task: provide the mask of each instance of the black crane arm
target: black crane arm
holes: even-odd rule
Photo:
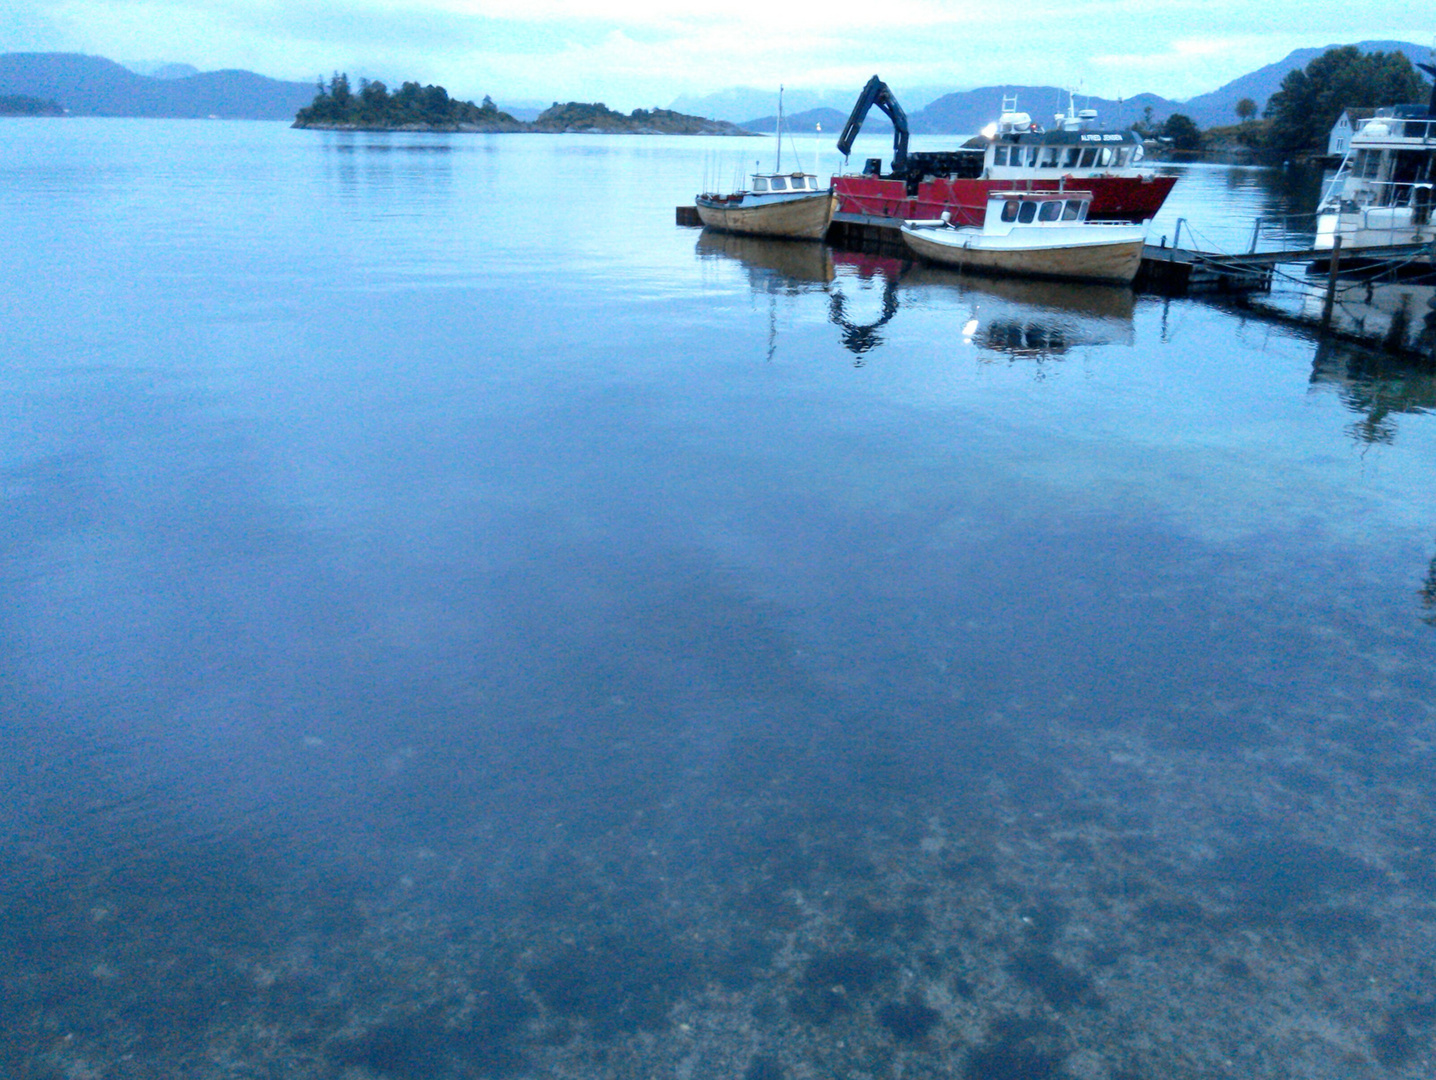
[[[1432,91],[1430,101],[1428,105],[1428,116],[1436,117],[1436,83],[1433,83]],[[1424,63],[1417,63],[1415,66],[1436,78],[1436,66]]]
[[[906,115],[887,85],[875,74],[863,88],[837,143],[838,150],[846,159],[869,111],[876,104],[890,119],[894,127],[893,168],[894,173],[902,172],[906,165],[909,129]]]

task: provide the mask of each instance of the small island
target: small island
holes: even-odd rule
[[[20,95],[0,95],[0,116],[47,117],[65,116],[65,110],[55,101]]]
[[[319,83],[314,101],[298,112],[292,127],[323,130],[631,134],[748,135],[748,131],[734,124],[661,109],[635,109],[628,115],[609,109],[602,103],[555,103],[529,124],[501,111],[487,95],[480,105],[451,98],[444,87],[406,82],[392,95],[383,82],[361,80],[358,93],[352,91],[346,74],[336,74],[327,85]]]

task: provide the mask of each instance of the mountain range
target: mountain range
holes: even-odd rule
[[[1262,110],[1290,71],[1301,69],[1333,46],[1295,50],[1283,59],[1242,76],[1213,91],[1180,102],[1147,92],[1120,101],[1080,95],[1076,99],[1077,108],[1096,108],[1106,124],[1119,127],[1141,119],[1149,106],[1155,123],[1175,113],[1182,112],[1203,128],[1236,124],[1235,106],[1242,98],[1251,98]],[[1050,86],[1008,84],[935,94],[929,86],[909,95],[903,87],[891,86],[907,113],[913,134],[973,134],[998,117],[1004,97],[1016,96],[1019,108],[1043,123],[1068,107],[1068,91]],[[774,103],[772,93],[746,88],[731,88],[703,98],[679,97],[685,111],[731,120],[752,131],[774,131],[775,115],[756,112],[725,114],[757,102],[770,109]],[[811,131],[814,123],[822,123],[823,131],[841,131],[860,88],[856,86],[842,99],[833,91],[810,92],[805,99],[797,91],[785,95],[785,100],[803,109],[784,116],[794,131]],[[1356,44],[1364,52],[1401,52],[1414,62],[1429,59],[1430,47],[1399,41],[1365,41]],[[891,130],[885,116],[873,109],[864,124],[864,131],[877,132]],[[817,106],[804,104],[812,98]]]
[[[135,63],[132,69],[101,57],[64,53],[12,53],[0,55],[0,95],[55,101],[71,115],[289,120],[315,97],[315,84],[277,80],[241,70],[199,72],[187,64]],[[1058,87],[1007,84],[964,90],[930,86],[892,87],[907,112],[913,134],[972,134],[996,118],[1005,97],[1016,95],[1018,107],[1040,121],[1067,108],[1068,93]],[[1242,76],[1213,91],[1180,102],[1146,92],[1120,101],[1079,95],[1077,108],[1095,107],[1108,125],[1119,126],[1141,119],[1149,106],[1155,123],[1178,111],[1189,116],[1202,128],[1236,123],[1235,104],[1249,97],[1262,109],[1286,76],[1334,46],[1295,50],[1283,59]],[[674,111],[733,122],[752,131],[772,131],[775,125],[773,92],[737,86],[702,97],[680,96],[670,106]],[[860,87],[843,90],[792,90],[785,93],[786,118],[794,131],[812,131],[816,124],[835,136],[842,129]],[[1414,61],[1427,59],[1431,49],[1407,41],[1365,41],[1356,44],[1364,51],[1400,51]],[[865,121],[865,131],[878,134],[891,129],[885,117],[874,110]],[[507,109],[520,120],[531,120],[539,111],[516,106]]]
[[[83,116],[254,119],[292,120],[299,109],[313,101],[316,89],[313,83],[286,82],[239,70],[216,71],[168,77],[140,75],[108,59],[80,54],[48,53],[12,53],[0,55],[0,95],[21,95],[55,101],[72,115]]]

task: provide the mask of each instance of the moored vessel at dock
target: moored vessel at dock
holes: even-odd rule
[[[1090,220],[1139,223],[1155,217],[1177,179],[1139,168],[1143,155],[1141,139],[1133,132],[1099,128],[1095,110],[1076,110],[1070,95],[1067,113],[1056,115],[1050,130],[1016,108],[1015,99],[1005,99],[999,120],[962,148],[943,152],[908,152],[909,130],[905,114],[885,84],[875,75],[863,90],[839,140],[838,149],[846,158],[869,110],[875,105],[889,116],[895,130],[891,172],[883,174],[880,159],[869,159],[860,174],[841,174],[832,178],[838,213],[880,219],[934,219],[947,211],[956,225],[980,225],[990,193],[1001,191],[1056,190],[1077,186],[1091,195]]]
[[[723,231],[749,235],[801,239],[821,239],[826,233],[833,213],[834,199],[830,189],[818,188],[816,175],[801,173],[785,174],[754,174],[749,189],[724,195],[710,194],[699,195],[694,202],[702,225]]]
[[[982,228],[953,225],[948,214],[935,221],[907,221],[900,230],[904,241],[916,255],[938,263],[976,272],[1131,284],[1140,266],[1146,228],[1128,223],[1088,221],[1091,193],[1073,191],[1065,192],[991,192]]]
[[[777,127],[777,148],[774,172],[750,174],[751,183],[746,189],[724,194],[704,193],[695,197],[695,209],[702,224],[706,227],[732,233],[779,238],[818,240],[824,238],[832,217],[835,200],[829,187],[819,187],[817,175],[800,171],[782,172],[782,93],[780,88]]]
[[[1436,238],[1432,225],[1433,189],[1436,185],[1436,88],[1428,105],[1399,105],[1380,109],[1352,137],[1350,147],[1317,210],[1316,249],[1330,250],[1339,236],[1344,251],[1428,242]],[[1423,70],[1436,76],[1436,65],[1419,64]]]

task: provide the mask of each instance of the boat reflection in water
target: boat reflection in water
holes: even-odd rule
[[[1342,404],[1357,417],[1347,429],[1353,439],[1366,444],[1390,444],[1397,438],[1399,420],[1404,415],[1436,412],[1436,358],[1413,352],[1400,353],[1328,338],[1318,343],[1313,360],[1311,382],[1313,390],[1335,390]]]
[[[884,329],[897,317],[904,296],[935,291],[966,303],[965,316],[955,316],[954,330],[988,362],[1001,357],[1042,360],[1060,358],[1076,347],[1133,343],[1134,295],[1128,287],[1088,283],[984,277],[904,259],[761,238],[704,232],[697,240],[698,257],[730,259],[743,265],[754,292],[791,295],[819,291],[828,294],[828,320],[840,330],[840,340],[859,365],[885,341]]]
[[[1415,357],[1436,360],[1436,286],[1428,278],[1423,280],[1377,281],[1346,281],[1338,291],[1338,301],[1332,309],[1332,329],[1338,333],[1366,339],[1393,353],[1405,353]],[[1309,322],[1320,323],[1324,302],[1324,293],[1315,289],[1307,291],[1303,298],[1301,314]]]
[[[1005,355],[1014,359],[1058,359],[1074,348],[1113,344],[1130,345],[1134,342],[1133,316],[1136,298],[1129,287],[1109,284],[973,276],[930,265],[915,264],[904,275],[906,285],[960,288],[971,304],[971,317],[963,328],[963,338],[985,353]],[[990,361],[997,358],[991,355],[979,358]]]
[[[705,229],[697,238],[696,251],[700,258],[723,258],[735,260],[746,268],[756,291],[767,292],[773,283],[785,283],[790,291],[810,291],[803,286],[825,285],[834,279],[833,253],[825,245],[749,236]]]

